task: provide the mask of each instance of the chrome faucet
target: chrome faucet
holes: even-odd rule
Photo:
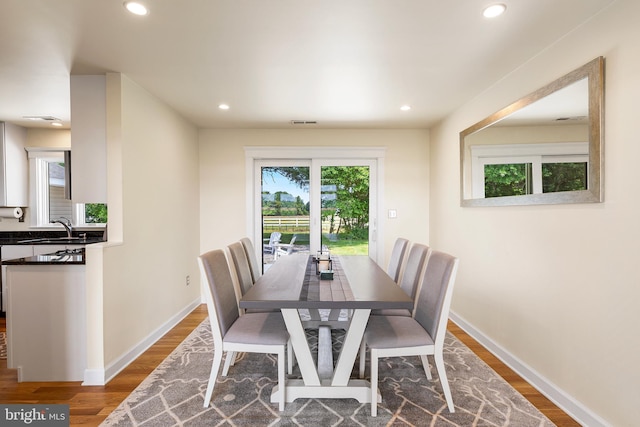
[[[50,223],[58,223],[63,225],[67,233],[67,238],[72,238],[72,226],[71,222],[68,218],[62,217],[58,218],[60,219],[51,220]]]

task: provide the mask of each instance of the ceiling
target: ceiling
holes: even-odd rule
[[[120,72],[168,104],[199,128],[292,128],[291,120],[316,121],[315,128],[428,128],[616,0],[501,0],[508,8],[502,16],[490,20],[482,16],[482,9],[492,0],[268,0],[144,0],[151,11],[145,18],[128,13],[120,0],[4,0],[0,20],[0,119],[29,127],[51,125],[25,120],[23,116],[50,116],[60,119],[66,128],[70,127],[69,75]],[[220,102],[231,107],[225,111],[218,109]],[[405,104],[412,106],[408,112],[399,110]]]

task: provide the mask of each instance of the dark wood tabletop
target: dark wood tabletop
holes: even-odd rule
[[[368,308],[372,309],[395,308],[413,309],[413,301],[369,256],[334,256],[332,268],[334,272],[333,280],[320,280],[315,273],[315,265],[310,255],[301,253],[281,257],[257,280],[255,284],[241,299],[240,308],[280,309],[284,308],[351,309]]]

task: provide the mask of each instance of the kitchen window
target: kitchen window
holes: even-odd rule
[[[31,224],[38,227],[51,227],[51,220],[63,217],[70,219],[74,227],[97,226],[105,225],[107,221],[107,205],[98,203],[85,204],[72,202],[69,198],[68,192],[69,186],[69,175],[67,169],[68,163],[65,159],[65,150],[52,150],[43,149],[38,151],[28,150],[30,176]]]

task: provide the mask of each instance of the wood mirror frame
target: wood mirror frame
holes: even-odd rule
[[[477,206],[504,206],[603,202],[603,196],[604,92],[604,57],[599,57],[517,101],[466,129],[460,133],[460,187],[461,207]],[[553,95],[585,79],[588,90],[588,109],[586,113],[588,141],[587,190],[551,192],[497,197],[473,197],[472,188],[470,142],[471,138],[490,128],[495,129],[505,124],[508,117],[514,117],[516,112],[522,112],[525,107],[536,108]],[[560,114],[556,111],[553,119],[556,123],[568,120],[569,116]],[[528,142],[536,142],[535,138]]]

